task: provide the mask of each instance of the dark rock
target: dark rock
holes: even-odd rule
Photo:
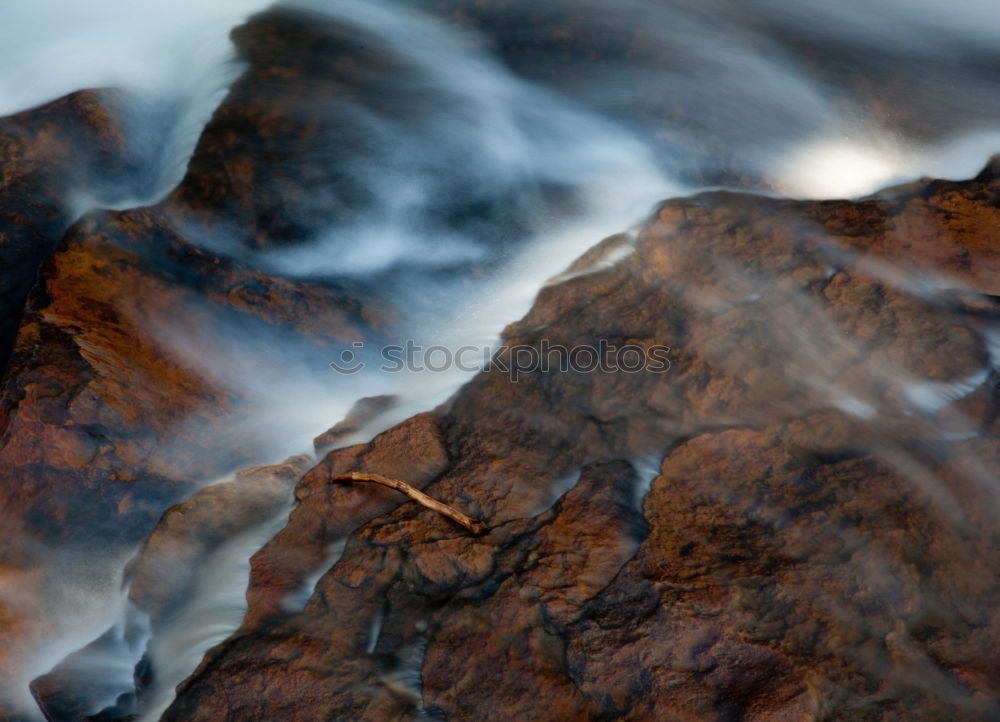
[[[517,359],[505,354],[443,407],[403,422],[366,444],[336,450],[302,477],[287,526],[254,557],[246,620],[238,633],[208,654],[164,719],[495,718],[771,719],[808,717],[989,719],[998,715],[996,539],[993,486],[999,459],[995,335],[998,324],[1000,187],[994,165],[971,182],[921,181],[862,201],[804,203],[717,192],[665,203],[638,235],[610,238],[542,291],[532,312],[505,332],[506,344],[534,349],[600,347],[604,369],[503,369]],[[0,692],[55,623],[37,605],[48,593],[46,550],[70,548],[108,559],[153,534],[135,568],[137,601],[166,615],[213,544],[263,513],[299,474],[263,472],[259,497],[244,499],[230,487],[214,488],[174,508],[206,479],[259,460],[255,440],[234,424],[250,402],[154,335],[172,328],[221,339],[232,326],[288,336],[316,352],[372,334],[387,318],[359,289],[279,279],[241,262],[259,251],[301,243],[323,228],[371,211],[374,201],[340,154],[315,153],[314,139],[339,131],[323,108],[374,68],[397,71],[396,61],[353,41],[350,31],[282,10],[239,29],[235,39],[251,66],[205,131],[183,184],[155,208],[89,215],[71,229],[46,264],[28,303],[0,401],[0,579],[26,602],[1,612]],[[0,225],[0,249],[18,268],[9,306],[16,317],[26,283],[69,219],[47,196],[26,223],[17,210],[8,223],[27,231],[12,243]],[[490,523],[491,533],[475,539],[389,490],[329,481],[352,469],[397,476]],[[46,153],[10,164],[19,205],[61,172],[74,144],[48,143],[44,124],[30,146]],[[515,235],[520,213],[503,190],[431,213]],[[76,114],[101,159],[117,152],[117,130],[82,96],[51,107],[57,119]],[[39,680],[35,692],[72,717],[77,700],[57,677]],[[186,561],[174,586],[161,588],[150,569],[176,548]],[[614,371],[611,347],[631,349],[661,367]],[[529,66],[537,56],[506,37],[502,52]],[[235,498],[244,511],[225,523],[214,511]],[[367,136],[338,146],[362,154],[376,150]],[[740,177],[745,165],[736,161],[722,176]],[[719,119],[697,117],[697,127],[717,127]],[[573,31],[566,44],[591,42]]]
[[[125,141],[113,116],[100,101],[97,92],[85,91],[65,97],[41,107],[0,119],[0,376],[5,370],[28,293],[44,260],[50,254],[73,219],[74,194],[83,192],[99,173],[106,179],[122,174],[126,159]]]
[[[346,417],[328,430],[314,439],[314,447],[318,455],[322,455],[331,450],[342,441],[356,433],[365,425],[396,404],[398,397],[390,395],[381,395],[362,398],[351,408]]]
[[[151,616],[154,625],[182,604],[196,581],[200,564],[224,542],[245,531],[271,519],[286,505],[292,489],[310,465],[309,457],[297,456],[280,465],[256,467],[240,471],[234,479],[207,487],[183,502],[168,509],[133,561],[126,570],[126,578],[130,581],[129,598],[139,608]]]
[[[245,84],[235,88],[200,143],[181,187],[159,205],[136,210],[89,213],[62,234],[72,217],[62,203],[73,188],[61,182],[89,177],[73,164],[95,164],[103,174],[113,174],[120,140],[116,127],[91,94],[81,94],[0,123],[0,154],[4,163],[4,197],[0,199],[0,284],[12,284],[0,307],[5,325],[15,320],[37,266],[56,247],[41,269],[21,319],[0,399],[0,524],[4,528],[0,575],[24,600],[44,598],[52,556],[66,551],[85,556],[97,550],[95,566],[116,564],[152,532],[165,509],[183,500],[206,481],[248,465],[266,462],[259,432],[238,424],[254,404],[252,379],[229,379],[234,329],[248,336],[266,336],[314,357],[316,368],[325,368],[333,345],[372,337],[388,317],[370,300],[336,285],[293,281],[257,270],[227,254],[203,250],[206,236],[219,231],[217,211],[238,222],[236,205],[250,217],[269,218],[298,192],[286,184],[273,185],[232,169],[266,156],[265,147],[278,141],[285,151],[308,158],[311,138],[248,109],[235,149],[227,143],[231,103],[252,104]],[[0,698],[4,698],[38,641],[57,635],[58,612],[45,613],[28,601],[18,609],[0,609],[0,630],[11,641],[0,653]],[[280,80],[253,89],[265,105],[282,102]],[[308,162],[285,174],[301,173],[295,189],[310,186]],[[262,369],[285,373],[279,360],[261,359]],[[5,355],[5,326],[0,326],[0,357]],[[293,86],[302,74],[285,79]]]
[[[228,540],[272,520],[286,507],[293,487],[311,463],[309,457],[298,456],[279,465],[250,468],[239,472],[234,479],[209,486],[168,509],[125,572],[130,604],[127,618],[89,645],[66,658],[49,673],[33,681],[30,689],[49,721],[78,721],[92,713],[95,701],[117,691],[123,680],[108,679],[108,668],[101,663],[107,660],[120,666],[131,654],[142,653],[131,689],[122,693],[115,706],[104,710],[92,719],[120,720],[133,718],[143,710],[143,695],[157,672],[145,649],[153,636],[171,633],[170,623],[202,581],[198,576],[203,567]]]
[[[394,490],[368,484],[330,483],[329,478],[351,471],[375,472],[403,480],[422,490],[448,467],[449,457],[441,431],[431,414],[421,414],[376,437],[372,442],[332,452],[303,478],[295,492],[297,505],[290,515],[289,524],[251,558],[251,583],[247,593],[249,605],[245,626],[254,626],[269,617],[301,606],[312,592],[310,578],[316,571],[336,561],[350,532],[359,525],[404,503],[406,498]]]
[[[434,415],[417,417],[362,446],[334,452],[303,478],[288,526],[256,556],[244,629],[209,654],[163,719],[375,718],[532,719],[984,719],[1000,715],[996,649],[1000,593],[992,480],[1000,466],[995,361],[989,349],[998,325],[997,179],[986,174],[968,182],[929,181],[887,200],[805,203],[719,193],[668,202],[638,235],[612,238],[542,292],[530,313],[504,333],[507,346],[600,345],[670,346],[667,373],[524,369],[514,384],[502,357]],[[473,539],[418,505],[377,501],[380,490],[332,486],[328,479],[352,467],[411,479],[439,499],[490,521],[491,533]],[[281,607],[280,598],[311,574],[323,574],[303,609]],[[332,569],[323,548],[351,533]],[[419,439],[439,427],[446,449]],[[629,253],[615,264],[600,262],[615,248]],[[635,502],[653,476],[640,518]]]

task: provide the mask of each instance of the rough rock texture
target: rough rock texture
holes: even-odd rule
[[[3,624],[12,636],[34,637],[19,626],[22,619],[38,619],[27,588],[34,583],[42,595],[46,579],[36,571],[60,547],[86,554],[87,549],[101,548],[100,560],[111,562],[149,534],[163,510],[215,476],[259,457],[254,438],[234,422],[247,400],[211,377],[200,363],[211,365],[213,349],[207,342],[197,357],[180,355],[169,337],[151,335],[151,329],[220,340],[233,322],[302,339],[314,338],[317,350],[339,337],[353,336],[352,301],[329,289],[274,279],[201,251],[169,232],[154,211],[131,211],[77,225],[48,264],[26,312],[0,404],[0,483],[5,540],[2,561],[6,585],[20,588],[25,608],[5,612]],[[17,644],[4,651],[19,668]]]
[[[99,576],[124,561],[153,529],[164,510],[214,478],[248,464],[265,462],[260,430],[238,424],[254,400],[244,387],[253,387],[255,372],[287,373],[280,358],[252,358],[247,367],[231,368],[242,338],[270,338],[275,348],[295,348],[300,360],[314,354],[315,368],[325,368],[332,345],[375,335],[387,316],[356,292],[327,284],[291,281],[255,269],[224,253],[203,250],[209,240],[226,237],[221,215],[258,235],[282,223],[276,210],[321,181],[310,175],[326,162],[285,163],[284,153],[307,159],[316,128],[286,125],[287,117],[261,110],[286,102],[281,88],[308,84],[308,56],[295,67],[279,64],[271,83],[238,85],[202,136],[186,177],[174,194],[155,207],[116,212],[94,212],[80,219],[59,239],[71,217],[62,203],[72,188],[64,185],[97,163],[103,173],[113,173],[117,132],[91,94],[80,94],[20,117],[0,121],[0,152],[5,174],[0,207],[0,282],[3,286],[3,325],[15,320],[37,266],[58,240],[58,248],[44,264],[24,312],[0,398],[0,525],[5,530],[0,552],[0,630],[9,642],[0,653],[0,717],[28,667],[26,661],[39,639],[60,636],[61,612],[59,593],[73,584],[64,576],[55,584],[56,559],[78,555],[64,564],[79,570],[83,559],[100,567]],[[295,46],[278,28],[258,32],[257,43]],[[0,364],[8,329],[0,325]],[[23,143],[7,140],[28,132],[36,134]],[[257,176],[246,170],[268,156]],[[77,152],[84,142],[96,146],[91,154]]]
[[[300,343],[325,358],[332,343],[365,338],[387,320],[374,303],[364,306],[356,291],[315,283],[290,281],[236,261],[238,246],[227,245],[227,229],[243,229],[256,239],[247,246],[299,241],[278,228],[286,217],[312,217],[307,209],[296,213],[290,204],[318,200],[313,191],[334,182],[316,173],[337,172],[311,152],[321,114],[290,105],[287,99],[326,74],[301,45],[330,39],[326,24],[316,27],[292,14],[277,11],[236,31],[237,47],[250,65],[203,132],[183,182],[165,201],[151,208],[89,214],[71,228],[44,269],[20,329],[0,407],[3,472],[36,463],[28,482],[54,491],[42,500],[21,485],[0,484],[4,494],[15,494],[19,505],[63,503],[55,490],[70,485],[81,490],[107,486],[118,491],[96,491],[105,506],[122,505],[109,517],[105,508],[99,514],[119,538],[144,538],[163,510],[184,492],[155,492],[160,479],[200,481],[247,463],[255,454],[237,437],[235,450],[214,435],[224,432],[217,420],[228,419],[242,401],[211,364],[231,351],[233,331],[274,336],[276,343]],[[88,523],[46,532],[65,538],[78,526],[98,537],[108,529],[91,527]],[[138,537],[118,517],[133,513],[144,518]],[[323,88],[322,96],[333,99],[345,83],[333,82]],[[151,490],[146,499],[122,499],[148,483]],[[64,515],[51,509],[33,516],[50,517],[54,528]],[[10,512],[24,521],[34,515],[20,506]],[[336,65],[340,54],[317,51],[317,55]],[[72,482],[52,483],[61,470],[73,475]],[[177,430],[180,421],[198,428]],[[89,517],[86,503],[75,511]],[[324,219],[338,217],[335,208]]]
[[[232,32],[239,53],[249,64],[246,72],[233,85],[226,98],[201,136],[186,178],[165,203],[204,228],[191,230],[199,240],[217,243],[236,253],[241,247],[260,248],[312,240],[314,234],[351,210],[350,199],[338,200],[338,194],[353,182],[346,170],[321,142],[341,130],[332,121],[329,105],[340,101],[367,69],[343,43],[347,34],[317,16],[305,21],[296,13],[278,10],[257,17]]]
[[[295,493],[297,504],[289,524],[252,559],[253,583],[248,593],[250,604],[247,621],[267,617],[284,609],[303,604],[311,591],[309,577],[315,572],[334,563],[343,551],[343,542],[349,533],[361,523],[385,513],[406,501],[405,497],[396,491],[366,484],[330,483],[329,478],[351,471],[368,471],[403,479],[422,489],[448,467],[449,457],[440,429],[429,414],[421,414],[382,434],[371,444],[350,447],[331,453],[302,479]]]
[[[245,627],[211,653],[184,686],[164,719],[502,719],[986,719],[1000,714],[998,671],[1000,529],[994,503],[1000,458],[995,360],[1000,282],[1000,174],[993,164],[972,182],[927,181],[861,202],[803,203],[721,193],[668,202],[639,234],[608,239],[542,291],[531,313],[506,331],[507,344],[670,346],[669,372],[522,372],[515,384],[499,364],[472,381],[445,407],[396,427],[363,446],[333,452],[302,479],[290,523],[254,559]],[[391,507],[381,490],[335,486],[327,480],[350,466],[402,477],[491,524],[490,534],[476,539],[412,502]],[[303,609],[282,602],[314,574],[323,574]],[[340,558],[322,552],[346,541]]]
[[[592,603],[589,613],[568,631],[567,667],[585,695],[603,700],[603,711],[643,719],[806,719],[989,719],[998,713],[996,645],[1000,628],[993,602],[1000,591],[994,570],[998,559],[995,517],[979,507],[990,493],[947,467],[933,469],[958,508],[942,510],[932,495],[911,494],[914,479],[890,463],[858,453],[863,436],[842,419],[808,417],[762,430],[737,429],[698,436],[669,453],[644,505],[650,533],[640,552]],[[978,459],[997,469],[997,444]],[[953,460],[967,459],[971,449],[959,447]]]
[[[650,356],[670,346],[669,370],[505,373],[506,355],[442,409],[415,417],[365,444],[333,452],[301,479],[287,526],[254,557],[246,623],[184,685],[166,719],[483,719],[799,719],[986,719],[997,716],[997,525],[995,514],[1000,178],[995,164],[973,182],[920,182],[862,202],[796,203],[723,193],[666,203],[641,233],[607,239],[542,291],[532,312],[506,332],[509,345],[627,345]],[[234,328],[323,354],[336,341],[363,339],[386,320],[357,289],[283,280],[243,264],[372,211],[371,191],[348,161],[380,150],[350,136],[350,91],[366,87],[368,106],[420,117],[428,101],[418,92],[402,100],[370,76],[403,73],[398,59],[356,40],[354,32],[278,12],[240,28],[234,38],[250,66],[205,131],[182,186],[157,207],[87,216],[66,234],[31,295],[0,399],[0,592],[0,706],[21,680],[35,641],[61,635],[58,594],[81,559],[114,565],[152,532],[135,572],[133,601],[167,615],[215,544],[267,510],[222,484],[174,507],[204,481],[258,458],[257,438],[235,423],[250,402],[212,371],[231,355]],[[52,184],[79,145],[54,130],[72,115],[103,174],[119,149],[118,133],[89,95],[81,94],[0,127],[4,180],[0,232],[4,291],[15,316],[34,270],[68,221],[65,188]],[[328,481],[350,469],[401,477],[491,524],[492,532],[478,540],[389,490]],[[520,213],[504,193],[456,201],[445,187],[430,214],[515,236]],[[59,675],[39,679],[35,691],[53,715],[75,718],[83,708]],[[259,477],[261,498],[273,503],[298,476],[298,467]],[[152,561],[176,552],[186,560],[173,587],[159,587]],[[539,65],[534,50],[505,35],[501,51],[524,66]],[[235,497],[245,508],[220,525],[215,510]],[[574,54],[592,38],[554,28]],[[556,68],[572,86],[587,82],[571,63]],[[739,178],[745,164],[737,161],[708,181]],[[35,133],[23,146],[6,138]],[[65,549],[80,554],[52,565]]]
[[[45,106],[0,119],[0,376],[6,366],[26,298],[42,262],[49,255],[72,220],[73,193],[81,191],[99,173],[107,179],[122,173],[126,158],[125,142],[115,120],[93,92],[81,92],[55,101]]]

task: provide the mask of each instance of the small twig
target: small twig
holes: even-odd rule
[[[465,528],[473,534],[478,536],[489,530],[485,522],[473,519],[452,507],[429,496],[406,482],[376,473],[351,472],[333,477],[332,481],[358,481],[373,482],[402,492],[420,504],[441,514],[451,519]]]

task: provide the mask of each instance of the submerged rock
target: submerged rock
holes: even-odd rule
[[[183,603],[198,579],[199,568],[206,558],[228,540],[245,531],[272,519],[287,504],[291,490],[312,463],[308,456],[296,456],[279,465],[256,467],[240,471],[233,480],[212,485],[167,510],[139,553],[126,570],[126,579],[129,586],[129,599],[155,621],[163,619]]]
[[[351,408],[346,417],[325,432],[314,439],[314,448],[318,454],[324,454],[362,429],[364,425],[373,420],[396,404],[399,398],[391,395],[382,395],[362,398]]]
[[[276,519],[287,506],[291,490],[312,462],[308,456],[297,456],[277,465],[256,467],[242,470],[232,479],[206,487],[184,501],[169,508],[126,569],[127,600],[124,615],[107,633],[68,657],[47,674],[32,681],[31,690],[48,720],[70,722],[94,715],[96,719],[129,719],[148,708],[149,696],[164,686],[161,664],[174,661],[154,658],[154,652],[164,637],[176,632],[177,620],[202,586],[216,581],[202,578],[206,567],[234,539]],[[119,698],[114,708],[100,709],[110,694]]]

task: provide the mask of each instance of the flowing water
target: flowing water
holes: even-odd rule
[[[454,0],[300,0],[286,5],[353,38],[369,57],[392,62],[363,76],[364,87],[324,108],[340,134],[316,140],[316,156],[337,164],[345,180],[336,188],[316,188],[317,197],[344,210],[334,222],[301,219],[312,237],[289,248],[252,249],[223,233],[194,239],[206,247],[285,277],[379,284],[398,312],[398,337],[451,349],[471,344],[485,359],[504,325],[523,316],[540,287],[599,239],[640,224],[657,200],[705,187],[729,186],[797,197],[855,197],[922,175],[971,177],[1000,146],[1000,29],[992,2],[968,0],[952,8],[929,0],[616,0],[513,0],[477,3]],[[246,65],[237,58],[227,33],[267,4],[259,1],[8,0],[0,8],[0,115],[20,111],[81,88],[104,88],[141,170],[126,189],[76,188],[64,200],[77,214],[94,207],[121,208],[156,202],[180,181],[200,131]],[[222,342],[178,327],[147,329],[196,369],[258,401],[259,414],[242,422],[267,443],[260,455],[275,461],[310,448],[311,438],[337,421],[363,395],[396,394],[402,402],[354,435],[357,441],[448,398],[476,369],[380,373],[373,349],[358,347],[357,358],[369,364],[356,374],[338,374],[309,352],[235,327]],[[282,523],[281,517],[217,550],[204,583],[180,615],[148,643],[147,652],[162,670],[146,717],[153,720],[207,648],[236,629],[243,612],[249,557]],[[113,673],[93,695],[94,713],[130,686],[140,623],[120,598],[122,560],[104,560],[99,590],[81,595],[82,582],[68,574],[47,615],[63,620],[52,641],[26,661],[17,704],[36,717],[26,684],[69,652],[104,634],[109,641],[95,652]],[[964,387],[912,386],[914,404],[933,405],[963,393]],[[0,587],[8,602],[17,591]]]

